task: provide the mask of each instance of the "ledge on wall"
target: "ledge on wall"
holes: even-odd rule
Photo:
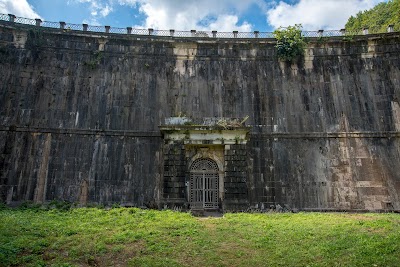
[[[176,141],[180,140],[187,144],[246,144],[251,127],[249,126],[245,126],[245,122],[248,117],[242,118],[225,118],[221,117],[205,118],[192,119],[187,117],[170,117],[165,119],[165,124],[159,126],[161,132],[165,140],[172,141]]]

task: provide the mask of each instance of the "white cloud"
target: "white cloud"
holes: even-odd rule
[[[139,10],[147,17],[142,25],[135,25],[134,27],[162,29],[193,30],[191,29],[202,30],[230,31],[234,30],[245,31],[251,31],[252,25],[245,21],[240,23],[239,18],[240,14],[247,9],[250,5],[262,1],[260,0],[244,0],[240,1],[220,0],[177,0],[173,1],[157,0],[118,0],[118,4],[125,4],[139,7]]]
[[[206,29],[217,30],[223,32],[229,32],[227,31],[237,30],[241,32],[250,32],[252,29],[252,25],[245,21],[240,25],[238,25],[238,17],[234,15],[223,15],[225,14],[218,16],[217,20],[216,20],[203,29],[201,30],[208,30]]]
[[[99,24],[100,19],[107,16],[112,12],[115,5],[123,5],[135,7],[146,17],[143,23],[132,26],[136,28],[150,28],[168,30],[168,29],[185,30],[190,30],[194,29],[202,31],[208,30],[227,31],[231,31],[235,30],[242,31],[251,31],[253,26],[246,21],[240,21],[241,14],[249,8],[253,4],[257,4],[260,6],[265,6],[264,0],[243,0],[239,1],[225,0],[175,0],[171,1],[163,0],[68,0],[68,2],[79,3],[85,3],[89,5],[89,9],[91,16],[83,22],[93,24]]]
[[[362,10],[366,10],[371,8],[380,2],[384,2],[380,0],[301,0],[297,4],[291,5],[281,1],[274,7],[267,11],[267,19],[269,24],[276,28],[281,26],[283,27],[296,24],[302,24],[304,30],[331,29],[339,29],[343,28],[349,17],[357,13]]]
[[[35,12],[33,8],[27,1],[28,0],[0,0],[0,13],[7,14],[13,14],[20,17],[31,18],[42,18],[39,14]]]
[[[98,25],[100,24],[98,20],[107,16],[113,11],[112,4],[113,6],[113,1],[111,0],[108,3],[104,1],[96,0],[69,0],[67,4],[74,3],[85,3],[89,5],[90,17],[84,20],[83,23],[86,23],[92,25]]]
[[[106,5],[106,6],[101,9],[100,8],[100,13],[102,17],[106,17],[112,10],[112,8],[108,5]]]

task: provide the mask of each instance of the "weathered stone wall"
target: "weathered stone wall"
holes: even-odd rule
[[[249,204],[267,207],[272,204],[285,204],[302,209],[400,209],[400,146],[399,142],[400,120],[400,37],[398,33],[353,37],[310,40],[304,58],[293,64],[277,61],[273,40],[257,40],[189,39],[101,34],[53,30],[3,23],[0,29],[0,171],[1,200],[11,203],[26,200],[43,201],[61,199],[85,203],[91,202],[106,203],[119,202],[138,206],[164,203],[164,197],[168,195],[163,178],[165,157],[168,153],[158,127],[166,117],[184,115],[197,118],[206,117],[250,117],[246,124],[252,127],[245,154],[241,149],[239,154],[247,157],[245,189],[235,188]],[[227,160],[229,168],[236,167],[233,161]]]
[[[163,197],[165,205],[180,206],[184,206],[187,198],[186,188],[186,184],[185,184],[188,171],[187,160],[185,156],[185,151],[183,141],[170,144],[165,144],[164,148],[164,152],[163,187]]]
[[[224,175],[225,205],[225,209],[230,210],[245,210],[250,203],[248,199],[248,176],[251,176],[252,174],[248,172],[247,154],[246,145],[236,144],[234,145],[229,145],[225,152],[225,170]]]

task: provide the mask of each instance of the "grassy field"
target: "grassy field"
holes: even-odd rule
[[[236,266],[400,266],[400,214],[300,213],[226,214],[221,218],[196,218],[187,213],[167,211],[144,210],[133,208],[115,208],[108,210],[93,208],[82,208],[63,211],[59,209],[10,209],[2,208],[0,212],[0,266]]]

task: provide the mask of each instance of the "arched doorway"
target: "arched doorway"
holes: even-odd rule
[[[210,159],[206,158],[200,158],[193,162],[190,168],[190,200],[191,209],[196,209],[213,210],[218,209],[218,189],[219,179],[218,166],[216,162]]]

